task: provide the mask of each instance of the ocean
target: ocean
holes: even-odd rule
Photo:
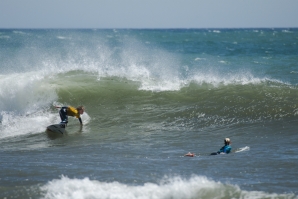
[[[89,199],[180,199],[239,198],[298,198],[298,29],[284,28],[280,29],[0,29],[0,198]],[[83,127],[76,118],[70,117],[65,134],[57,134],[46,131],[46,127],[60,122],[59,111],[53,106],[81,106],[85,106],[85,112],[82,116]],[[227,137],[231,139],[232,153],[220,155],[209,155],[221,149]],[[196,153],[195,157],[183,156],[189,152]]]

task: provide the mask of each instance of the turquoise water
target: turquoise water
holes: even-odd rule
[[[297,174],[298,158],[297,154],[298,78],[298,29],[217,29],[113,30],[19,30],[1,29],[0,34],[0,151],[1,157],[0,198],[190,198],[297,198]],[[82,117],[84,125],[81,129],[78,120],[71,117],[65,135],[56,135],[45,130],[48,125],[60,122],[59,114],[54,105],[86,106],[86,112]],[[212,152],[216,151],[222,146],[224,137],[229,137],[232,142],[233,153],[228,155],[208,156]],[[183,157],[188,152],[197,153],[195,157]]]

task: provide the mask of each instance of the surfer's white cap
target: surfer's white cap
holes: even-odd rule
[[[227,143],[230,143],[230,138],[226,138],[223,140]]]

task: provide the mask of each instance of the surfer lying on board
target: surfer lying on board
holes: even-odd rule
[[[224,144],[225,144],[220,150],[214,153],[209,154],[212,155],[223,154],[227,154],[230,153],[232,148],[231,148],[230,144],[231,142],[229,138],[225,138],[224,140]]]
[[[218,151],[210,154],[210,155],[225,154],[226,154],[230,153],[232,148],[231,148],[230,144],[231,142],[229,138],[225,138],[224,140],[224,144],[226,144]],[[192,153],[190,152],[186,154],[183,156],[194,157],[195,155],[195,153]]]
[[[83,125],[82,120],[80,116],[81,115],[84,113],[85,108],[82,106],[78,106],[80,107],[75,108],[71,106],[62,107],[54,106],[57,108],[61,108],[59,112],[61,120],[60,125],[61,123],[61,127],[65,128],[68,122],[68,116],[70,116],[75,117],[79,119],[81,125]]]

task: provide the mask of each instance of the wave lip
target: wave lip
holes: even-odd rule
[[[53,180],[40,188],[44,193],[44,199],[69,199],[89,198],[128,199],[165,199],[170,198],[174,199],[203,198],[201,199],[208,198],[298,198],[292,194],[273,194],[257,191],[246,191],[242,190],[236,185],[231,185],[213,181],[201,176],[194,176],[189,179],[182,179],[181,177],[165,178],[162,179],[159,184],[153,183],[146,183],[143,185],[136,186],[123,184],[118,182],[113,182],[109,183],[92,180],[88,178],[80,179],[71,179],[62,175],[61,179]]]

